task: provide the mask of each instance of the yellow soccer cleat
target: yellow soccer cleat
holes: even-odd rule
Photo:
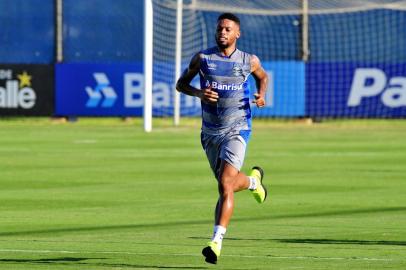
[[[267,190],[263,184],[262,183],[263,178],[264,174],[263,170],[260,167],[256,166],[254,167],[253,167],[251,172],[249,176],[254,177],[258,180],[257,184],[257,188],[251,191],[254,197],[258,203],[262,203],[266,200],[267,196]]]
[[[208,246],[203,249],[202,252],[202,253],[205,257],[205,261],[209,263],[216,264],[217,264],[217,260],[220,255],[221,251],[221,247],[219,243],[213,241],[209,241],[211,242],[208,242]]]

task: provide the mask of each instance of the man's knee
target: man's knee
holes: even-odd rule
[[[220,189],[221,193],[225,194],[234,192],[234,186],[235,176],[227,174],[222,174],[219,180]]]

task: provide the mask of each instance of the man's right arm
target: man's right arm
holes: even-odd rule
[[[176,86],[177,91],[181,92],[187,95],[199,97],[203,102],[210,103],[216,103],[218,99],[218,93],[211,90],[211,85],[207,88],[202,89],[198,89],[194,87],[190,84],[193,79],[198,73],[200,69],[200,56],[198,52],[192,59],[190,63],[188,68],[184,71],[178,80]]]
[[[200,63],[199,54],[196,54],[191,60],[191,61],[188,68],[184,70],[177,82],[176,87],[178,91],[191,96],[198,96],[200,91],[200,89],[198,89],[190,85],[190,84],[193,79],[197,74],[199,71],[200,67]]]

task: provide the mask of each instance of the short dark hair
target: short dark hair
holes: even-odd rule
[[[240,26],[240,19],[235,15],[231,13],[224,13],[222,14],[218,17],[217,22],[219,22],[219,21],[224,19],[228,19],[235,22],[236,24]]]

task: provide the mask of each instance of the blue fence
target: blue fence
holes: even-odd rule
[[[241,18],[243,35],[239,42],[239,48],[258,55],[270,77],[269,90],[266,97],[267,106],[260,110],[253,108],[253,116],[270,117],[292,117],[305,116],[328,117],[406,117],[406,10],[375,9],[353,12],[330,14],[310,14],[309,33],[310,57],[308,63],[301,62],[301,28],[299,15],[256,16],[255,23],[245,14],[236,14]],[[54,113],[61,115],[142,115],[142,103],[143,17],[143,1],[125,0],[91,0],[85,1],[63,0],[63,64],[56,64],[55,89],[56,102]],[[0,63],[44,64],[55,65],[55,43],[55,0],[0,0]],[[173,99],[174,79],[172,75],[157,77],[154,72],[153,109],[155,115],[164,116],[173,114]],[[207,30],[207,44],[215,44],[214,33],[218,12],[204,11],[201,15]],[[200,115],[200,102],[195,98],[181,95],[182,115]],[[9,69],[0,69],[0,107],[8,91],[7,84]],[[166,58],[160,59],[161,63],[155,63],[156,70],[165,70],[173,73],[172,52]],[[255,48],[260,42],[261,50]],[[264,35],[265,30],[272,34]]]
[[[64,62],[124,63],[143,61],[143,1],[125,0],[91,0],[85,1],[63,0],[63,32]],[[377,9],[355,12],[328,14],[312,14],[309,18],[309,27],[310,61],[319,62],[365,62],[374,63],[381,62],[390,63],[406,62],[406,11],[402,10]],[[55,63],[55,0],[0,0],[0,40],[1,44],[0,55],[0,63]],[[301,61],[301,28],[299,15],[256,16],[254,24],[247,14],[238,14],[242,22],[243,37],[239,41],[239,46],[242,50],[253,51],[264,61]],[[201,14],[206,26],[214,26],[219,12],[205,12]],[[207,27],[207,44],[214,44],[214,35],[215,27]],[[263,49],[255,50],[252,44],[259,41]],[[264,31],[271,34],[264,35]]]
[[[0,0],[0,63],[53,63],[55,54],[54,5],[54,0]]]
[[[84,1],[70,0],[63,0],[64,27],[63,32],[64,62],[109,63],[127,63],[143,61],[143,1],[125,0],[88,0]]]
[[[319,62],[366,62],[370,63],[389,62],[393,63],[406,62],[406,11],[382,9],[357,12],[315,15],[309,16],[309,27],[310,61]]]

